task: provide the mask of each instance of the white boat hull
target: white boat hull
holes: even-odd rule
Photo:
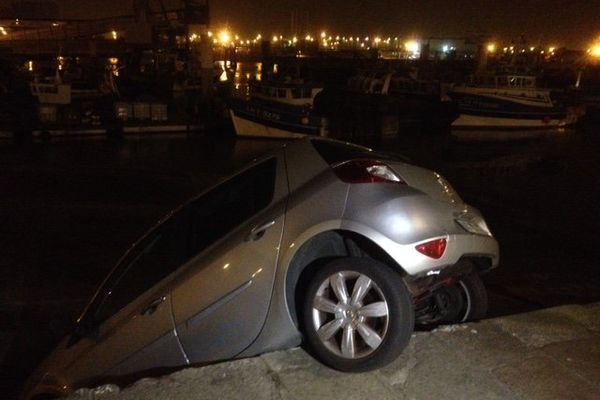
[[[549,129],[565,127],[575,122],[575,120],[570,122],[570,118],[562,119],[529,119],[507,118],[502,118],[461,114],[452,124],[452,128],[503,128],[526,129]]]
[[[246,119],[235,114],[234,110],[230,110],[230,115],[237,135],[241,137],[261,137],[268,138],[291,139],[303,138],[307,135],[301,133],[293,132],[278,128],[269,126],[253,121]]]

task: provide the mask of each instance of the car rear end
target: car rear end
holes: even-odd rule
[[[470,259],[476,263],[481,272],[498,266],[499,254],[498,244],[478,210],[464,203],[449,183],[440,175],[435,172],[412,165],[397,157],[378,153],[366,148],[336,141],[312,139],[312,143],[321,156],[327,161],[338,178],[349,185],[346,203],[344,208],[342,228],[362,234],[378,245],[398,264],[411,280],[436,275],[444,275],[444,270],[451,271],[461,260]]]

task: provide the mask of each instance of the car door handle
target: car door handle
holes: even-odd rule
[[[142,310],[141,313],[142,315],[147,316],[152,315],[165,300],[166,302],[166,296],[161,296],[163,297],[158,298],[153,301]]]
[[[246,241],[254,241],[259,240],[263,236],[266,231],[276,223],[275,220],[273,220],[257,226],[252,229],[246,239]]]

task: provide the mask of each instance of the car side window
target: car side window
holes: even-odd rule
[[[175,213],[135,246],[107,282],[103,298],[98,305],[94,320],[98,323],[109,318],[140,295],[249,218],[269,205],[273,198],[275,182],[276,159],[272,158],[257,165],[237,175],[189,203]]]
[[[208,193],[190,204],[190,219],[192,225],[189,238],[189,248],[191,256],[195,255],[256,213],[267,206],[273,198],[275,178],[276,160],[271,159],[245,172],[236,176],[215,190]]]

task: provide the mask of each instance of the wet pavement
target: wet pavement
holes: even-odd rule
[[[0,389],[11,396],[34,366],[52,347],[67,325],[68,315],[75,316],[122,253],[159,218],[171,209],[267,149],[282,144],[276,141],[219,139],[200,135],[129,137],[120,142],[108,142],[102,139],[75,139],[16,146],[11,143],[0,143],[0,260]],[[484,278],[490,293],[490,316],[502,316],[563,304],[586,303],[600,300],[599,246],[595,234],[600,228],[597,207],[600,202],[600,136],[592,128],[575,132],[561,132],[545,138],[509,144],[460,144],[445,136],[411,134],[371,145],[405,154],[418,164],[434,168],[446,175],[465,199],[482,210],[501,245],[501,267]]]

